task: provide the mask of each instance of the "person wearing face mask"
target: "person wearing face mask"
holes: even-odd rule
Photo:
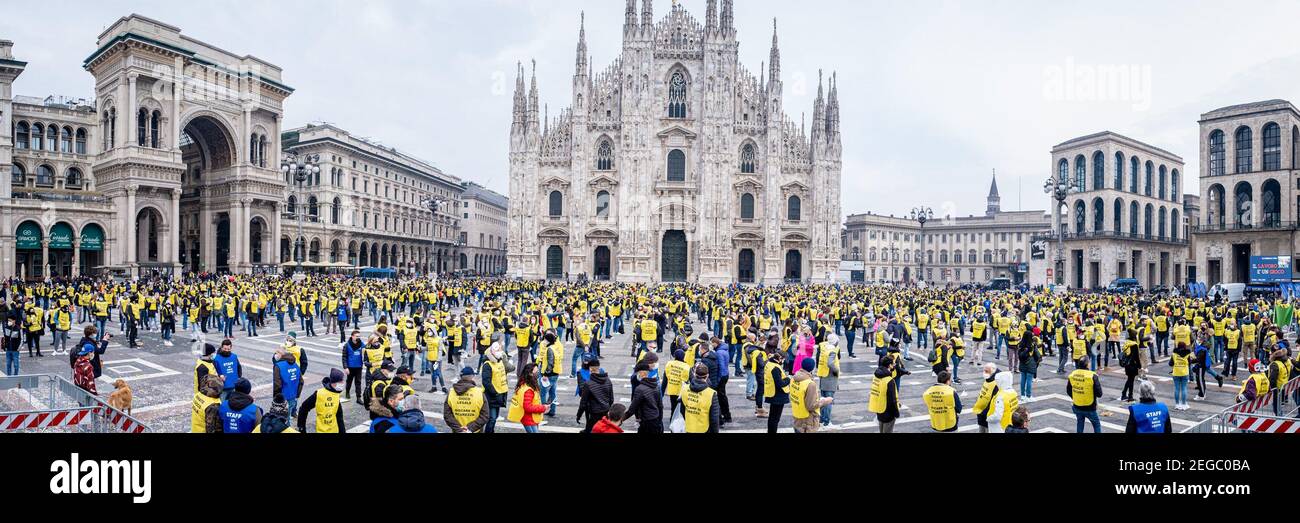
[[[461,372],[460,379],[454,384],[444,403],[443,416],[444,421],[453,433],[480,433],[489,421],[489,411],[487,403],[484,398],[483,388],[477,385],[474,378],[475,372],[472,367],[465,367]]]
[[[342,358],[344,366],[347,370],[347,375],[344,390],[344,400],[351,400],[350,392],[355,390],[357,401],[361,402],[362,397],[364,356],[365,344],[360,338],[360,330],[353,329],[350,337],[342,346]]]
[[[637,417],[639,424],[637,434],[657,434],[663,432],[662,415],[663,417],[662,400],[657,375],[652,374],[652,365],[643,360],[635,366],[634,372],[638,379],[633,391],[631,403],[621,417],[620,424],[633,416]]]
[[[1004,433],[1007,426],[1011,425],[1011,416],[1019,407],[1019,394],[1011,388],[1012,377],[1010,373],[997,373],[994,377],[998,390],[997,394],[993,397],[986,421],[988,425],[987,431],[994,433]]]
[[[388,387],[385,392],[384,402],[393,413],[395,417],[381,418],[373,421],[369,429],[369,433],[437,433],[436,428],[426,422],[426,418],[423,412],[418,408],[419,402],[416,396],[399,387]]]
[[[331,369],[329,375],[322,379],[322,388],[315,391],[304,400],[300,406],[297,416],[297,426],[299,432],[306,432],[306,421],[310,411],[315,410],[315,433],[346,433],[346,426],[342,408],[341,395],[345,389],[344,381],[346,376],[340,369]]]
[[[507,414],[508,421],[521,423],[526,433],[537,433],[542,419],[542,414],[547,409],[540,401],[540,388],[538,384],[539,369],[534,363],[526,363],[521,369],[514,393],[511,398],[510,405]]]
[[[384,391],[394,378],[396,369],[392,361],[383,364],[378,374],[374,376],[368,389],[365,403],[370,412],[370,419],[373,420],[379,417],[391,417],[391,413],[387,407],[383,403]]]
[[[999,385],[995,378],[1000,373],[996,365],[992,362],[984,364],[982,371],[984,379],[973,409],[976,414],[976,419],[980,433],[986,433],[990,431],[988,417],[993,407],[994,400],[998,395],[1000,391]]]
[[[507,382],[507,375],[513,362],[506,360],[499,340],[488,347],[484,361],[480,367],[480,372],[484,385],[484,389],[489,407],[489,419],[485,428],[484,432],[491,433],[495,431],[495,424],[501,408],[507,407],[507,397],[509,392]]]

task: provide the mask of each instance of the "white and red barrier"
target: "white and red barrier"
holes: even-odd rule
[[[43,412],[36,412],[5,414],[0,414],[0,431],[28,430],[76,426],[87,420],[89,416],[98,412],[98,406],[88,408]]]
[[[1300,378],[1290,380],[1280,389],[1273,389],[1266,394],[1247,402],[1240,403],[1226,410],[1223,414],[1223,423],[1238,430],[1259,433],[1300,433],[1300,420],[1283,418],[1276,416],[1260,414],[1256,414],[1260,409],[1272,405],[1275,395],[1282,394],[1282,398],[1292,398],[1300,384]]]
[[[114,409],[103,407],[99,407],[104,416],[104,421],[115,428],[124,433],[143,433],[147,428],[142,424],[123,413]]]
[[[1272,417],[1252,416],[1246,416],[1234,421],[1234,425],[1238,430],[1260,433],[1296,433],[1300,432],[1300,420],[1290,419],[1280,419]]]

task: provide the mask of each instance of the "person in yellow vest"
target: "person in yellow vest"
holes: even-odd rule
[[[422,363],[421,376],[432,374],[430,392],[436,392],[440,386],[443,393],[447,393],[447,388],[442,374],[441,355],[444,339],[439,335],[437,326],[431,321],[426,321],[421,332],[422,342],[425,356]]]
[[[222,433],[222,426],[219,411],[221,401],[220,396],[223,385],[222,379],[214,373],[206,376],[196,383],[196,389],[193,396],[191,423],[191,433]]]
[[[937,432],[957,432],[958,416],[962,410],[961,399],[951,385],[951,374],[946,370],[940,372],[936,379],[937,383],[923,393],[923,397],[929,413],[931,428]]]
[[[997,385],[997,394],[992,398],[990,411],[987,419],[989,433],[1003,433],[1010,424],[1012,415],[1020,407],[1019,394],[1011,388],[1012,382],[1012,377],[1011,373],[1000,372],[993,377]]]
[[[49,323],[53,332],[53,350],[56,355],[67,355],[67,339],[71,326],[73,315],[73,309],[71,305],[67,305],[51,310]]]
[[[1196,359],[1190,347],[1178,342],[1170,355],[1169,365],[1172,369],[1171,374],[1173,378],[1175,410],[1189,410],[1187,394],[1191,365]]]
[[[682,402],[686,433],[718,433],[721,421],[720,406],[716,393],[709,385],[710,381],[708,368],[701,364],[694,367],[693,376],[686,391],[682,395]]]
[[[686,354],[684,350],[678,349],[672,352],[673,360],[667,364],[664,373],[663,391],[670,398],[670,409],[668,414],[669,420],[676,411],[679,404],[681,395],[688,386],[691,375],[692,369],[684,360]]]
[[[540,401],[540,387],[538,383],[539,371],[536,365],[532,363],[527,363],[521,368],[520,376],[513,393],[507,415],[507,420],[512,422],[521,423],[526,433],[537,433],[546,408]]]
[[[796,372],[791,385],[790,399],[791,409],[794,421],[794,432],[799,433],[810,433],[817,432],[822,424],[821,420],[823,416],[821,409],[830,405],[833,401],[834,397],[821,397],[818,385],[814,383],[814,372],[817,368],[817,362],[809,358],[802,361],[800,370]]]
[[[995,363],[989,362],[982,367],[983,382],[975,403],[973,407],[980,433],[986,433],[990,431],[990,423],[996,423],[996,420],[989,421],[994,401],[1000,391],[996,375],[1001,374]]]
[[[901,402],[898,395],[897,382],[894,376],[894,369],[895,359],[883,359],[874,372],[873,379],[869,394],[868,411],[875,413],[880,433],[892,433],[895,422],[900,416]]]
[[[1277,390],[1272,399],[1272,407],[1274,416],[1283,416],[1282,407],[1288,401],[1284,389],[1290,378],[1290,371],[1289,360],[1285,349],[1277,349],[1270,356],[1271,361],[1268,367],[1268,378],[1271,389]]]
[[[509,391],[507,384],[507,376],[513,364],[504,357],[504,352],[501,347],[501,342],[493,342],[486,351],[485,359],[480,366],[480,372],[484,385],[483,389],[489,408],[489,418],[487,424],[484,428],[485,433],[495,433],[495,424],[500,409],[507,406],[507,398]]]
[[[443,419],[453,433],[480,433],[488,422],[489,411],[483,388],[475,383],[475,370],[471,367],[465,367],[461,372],[460,379],[454,384],[444,403]]]
[[[344,416],[342,395],[345,388],[345,373],[340,369],[332,368],[328,376],[322,379],[322,388],[315,391],[302,402],[297,417],[297,428],[299,432],[306,432],[306,423],[310,411],[315,410],[315,433],[346,433],[347,429]]]
[[[1066,386],[1067,395],[1072,399],[1072,410],[1076,417],[1076,433],[1082,433],[1085,418],[1091,422],[1094,433],[1101,433],[1100,419],[1097,413],[1097,404],[1103,393],[1100,380],[1093,371],[1089,370],[1087,359],[1076,362],[1077,368],[1068,375]]]

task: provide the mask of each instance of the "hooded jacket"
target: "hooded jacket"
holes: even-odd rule
[[[485,426],[488,420],[488,402],[485,394],[485,400],[479,414],[478,418],[463,427],[472,433],[480,432]],[[452,432],[460,432],[462,425],[455,418],[450,402],[444,402],[443,417],[444,421]],[[463,377],[452,386],[457,395],[464,394],[469,390],[477,386],[472,378],[467,377]]]
[[[90,361],[93,370],[93,374],[96,379],[102,376],[102,368],[100,355],[106,351],[108,341],[98,342],[88,337],[84,336],[77,344],[75,349],[69,351],[70,365],[75,366],[79,349],[89,345],[92,349]]]
[[[987,426],[990,433],[1003,433],[1001,422],[1004,412],[1009,406],[1003,401],[1001,391],[1011,391],[1012,381],[1012,377],[1010,373],[1004,372],[999,372],[993,377],[999,392],[990,398],[990,404],[989,413],[986,419]]]
[[[371,433],[437,433],[436,428],[426,422],[425,414],[420,409],[411,409],[400,413],[394,418],[384,418],[375,421],[371,429]],[[401,430],[394,430],[395,426]]]
[[[205,423],[207,433],[219,433],[223,432],[223,425],[222,425],[219,411],[220,401],[213,403],[207,407],[204,413]],[[219,398],[221,391],[221,383],[220,379],[212,380],[205,379],[200,381],[200,392],[206,396],[215,399]]]
[[[308,413],[316,407],[318,389],[306,398],[298,407],[298,413],[297,426],[299,432],[306,433],[306,422],[308,418]],[[338,425],[340,434],[345,434],[347,429],[343,412],[343,407],[344,401],[340,401],[336,407],[335,418]],[[332,391],[340,393],[345,392],[341,390],[335,390],[331,385],[329,377],[322,377],[321,383],[323,387]],[[342,389],[342,381],[340,387]]]
[[[251,395],[240,392],[237,390],[231,390],[227,397],[227,402],[231,411],[238,411],[243,409],[254,403],[254,399]],[[258,408],[256,412],[257,419],[255,425],[260,425],[263,414],[262,409]],[[218,432],[223,424],[218,414],[217,421]],[[208,428],[211,429],[211,424]]]
[[[721,376],[719,366],[719,361],[717,353],[710,348],[708,352],[697,359],[697,364],[703,364],[709,370],[708,385],[716,389],[720,381]]]
[[[593,427],[591,432],[595,434],[604,433],[624,433],[623,429],[609,420],[608,418],[601,418]]]
[[[602,417],[606,414],[613,403],[613,385],[604,369],[599,369],[599,372],[592,373],[590,377],[581,385],[580,398],[577,415],[580,420],[584,414],[596,417]]]
[[[707,433],[718,433],[720,424],[720,410],[718,394],[714,394],[709,409],[709,428]],[[709,384],[704,381],[700,381],[692,375],[689,385],[692,392],[698,393],[707,388],[711,388]]]
[[[623,421],[635,416],[642,425],[660,423],[663,411],[662,398],[659,391],[658,378],[648,378],[639,381],[632,394],[631,400],[627,410],[623,417]]]
[[[259,429],[261,433],[280,433],[291,427],[287,416],[268,414],[262,418]]]

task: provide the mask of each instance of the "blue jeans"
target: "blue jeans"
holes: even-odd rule
[[[853,350],[855,341],[856,334],[854,329],[850,329],[846,332],[847,346],[848,355],[853,356],[854,354]]]
[[[102,341],[106,332],[105,330],[106,326],[107,317],[96,317],[95,323],[97,328],[97,341]]]
[[[543,376],[540,385],[542,389],[540,402],[544,405],[553,406],[556,400],[556,393],[557,389],[556,384],[558,379],[558,375],[550,375],[548,376]]]
[[[1100,420],[1096,410],[1088,411],[1081,410],[1076,406],[1072,406],[1072,410],[1076,417],[1076,433],[1083,433],[1084,427],[1084,422],[1085,418],[1091,422],[1094,433],[1100,433],[1101,429]]]
[[[820,422],[823,425],[827,425],[831,422],[832,404],[829,404],[821,407]],[[820,391],[820,397],[825,398],[833,398],[835,394],[835,391]]]
[[[414,369],[416,356],[419,353],[416,351],[403,351],[402,358],[403,365],[410,369]]]
[[[1176,405],[1182,405],[1186,403],[1187,399],[1187,388],[1189,377],[1187,376],[1173,376],[1174,384],[1174,397]]]
[[[495,427],[497,419],[499,415],[500,407],[494,406],[489,406],[489,419],[484,428],[484,433],[491,433],[495,432]]]
[[[571,358],[571,366],[570,377],[575,377],[580,368],[582,356],[587,352],[585,348],[575,346]]]
[[[918,331],[917,338],[917,344],[918,348],[924,348],[928,347],[928,330],[922,329]]]
[[[950,371],[953,379],[957,381],[961,362],[962,362],[963,358],[955,355],[955,352],[951,359]]]
[[[288,406],[288,411],[290,415],[290,419],[296,418],[297,412],[298,400],[297,396],[292,398],[285,398]]]
[[[539,427],[536,425],[524,425],[523,427],[525,432],[528,433],[539,433]]]
[[[1021,372],[1020,377],[1020,382],[1019,393],[1022,397],[1027,398],[1032,397],[1032,387],[1033,381],[1036,376],[1036,373]]]
[[[843,323],[842,320],[838,319],[834,321],[834,328],[835,332],[838,336],[842,334],[842,327]]]
[[[285,332],[285,324],[284,320],[285,314],[282,312],[277,312],[277,317],[279,328],[279,332]]]
[[[12,376],[20,374],[20,353],[16,350],[6,351],[5,373],[10,376]]]
[[[756,391],[756,380],[755,373],[746,373],[746,387],[745,389],[747,397],[755,395]]]

